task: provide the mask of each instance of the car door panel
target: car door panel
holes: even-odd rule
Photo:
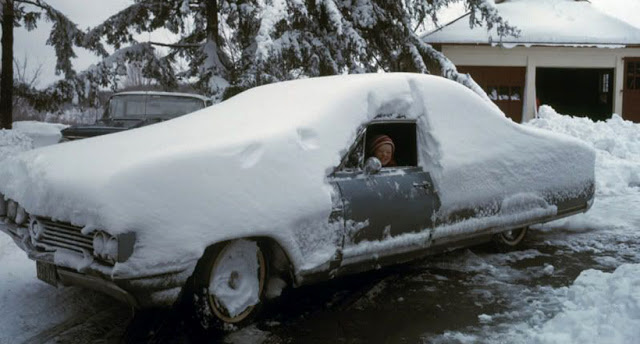
[[[345,246],[352,245],[364,241],[384,240],[388,238],[433,227],[432,216],[439,205],[439,201],[429,174],[417,167],[384,170],[372,175],[366,175],[362,172],[346,173],[339,178],[337,182],[342,193],[345,220],[348,224],[346,233]]]

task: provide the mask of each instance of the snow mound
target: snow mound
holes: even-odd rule
[[[0,161],[1,161],[11,156],[17,155],[17,154],[34,148],[33,140],[28,136],[23,133],[13,130],[0,130]]]
[[[543,325],[534,337],[536,343],[565,343],[598,344],[602,343],[615,344],[635,343],[640,337],[640,264],[627,264],[619,266],[612,274],[596,270],[587,270],[582,272],[572,286],[568,288],[567,299],[563,304],[563,311]]]
[[[54,123],[48,123],[33,121],[20,121],[13,123],[13,130],[24,134],[30,137],[33,141],[34,148],[55,144],[59,142],[62,137],[61,130],[69,126],[66,125]]]
[[[618,114],[613,114],[612,118],[605,121],[599,121],[595,122],[589,119],[558,114],[552,107],[544,105],[539,108],[539,117],[527,123],[527,125],[575,137],[585,142],[596,150],[596,189],[597,195],[605,196],[635,193],[640,185],[640,124],[624,120]]]

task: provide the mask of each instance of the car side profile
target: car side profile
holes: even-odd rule
[[[253,317],[266,295],[278,295],[283,285],[298,286],[409,261],[443,251],[494,240],[509,248],[520,244],[529,226],[587,211],[593,202],[595,151],[576,139],[513,123],[494,106],[461,85],[440,77],[406,73],[335,76],[292,81],[253,88],[224,102],[174,120],[111,135],[36,149],[5,160],[0,168],[0,226],[36,263],[38,278],[54,285],[78,285],[99,290],[136,307],[169,306],[184,297],[204,324],[219,328],[227,324],[243,324]],[[371,148],[383,134],[385,143],[393,142],[394,163],[384,166]]]

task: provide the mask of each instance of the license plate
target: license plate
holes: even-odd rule
[[[37,278],[49,284],[57,287],[57,275],[56,266],[52,264],[36,261],[37,274]]]

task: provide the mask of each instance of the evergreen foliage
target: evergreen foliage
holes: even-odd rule
[[[500,36],[517,35],[517,31],[499,16],[493,0],[402,0],[398,1],[376,0],[134,0],[133,4],[112,16],[101,24],[84,33],[65,16],[42,0],[15,0],[16,23],[32,30],[43,17],[54,24],[47,44],[55,47],[57,58],[56,71],[66,77],[42,91],[22,86],[18,87],[18,93],[30,99],[34,107],[40,110],[55,110],[58,104],[69,102],[94,103],[99,88],[110,87],[115,90],[126,76],[128,66],[134,64],[142,69],[142,77],[155,80],[166,90],[175,90],[180,83],[189,82],[199,91],[220,100],[254,86],[291,79],[328,75],[385,71],[394,72],[400,71],[439,74],[462,83],[486,98],[485,92],[468,76],[458,73],[454,65],[440,52],[422,41],[418,32],[428,23],[438,24],[438,10],[455,2],[463,2],[470,13],[470,26],[496,27]],[[74,72],[70,61],[75,55],[72,47],[84,47],[105,58],[99,63],[80,73]],[[139,41],[137,34],[151,32],[160,29],[167,29],[178,38],[172,42]],[[109,55],[103,44],[114,46],[115,52]]]
[[[47,43],[55,49],[56,57],[56,74],[64,74],[65,82],[44,92],[40,92],[27,85],[21,84],[14,86],[13,73],[2,73],[2,80],[3,89],[0,95],[0,104],[4,104],[0,110],[2,119],[0,123],[3,128],[10,128],[12,120],[12,107],[13,89],[16,88],[16,95],[26,97],[38,107],[52,107],[57,103],[71,98],[80,85],[72,82],[77,76],[72,66],[71,59],[75,57],[74,47],[83,47],[101,56],[109,56],[100,41],[100,37],[88,35],[62,13],[51,6],[45,0],[1,0],[2,15],[0,22],[11,27],[19,27],[23,26],[29,31],[35,29],[39,20],[47,20],[53,24]],[[4,71],[11,70],[14,62],[13,53],[13,30],[3,30],[2,50],[11,53],[3,54],[2,66]],[[61,98],[54,97],[62,93],[66,94]]]
[[[492,0],[241,0],[135,0],[134,4],[111,17],[88,33],[89,37],[104,37],[107,43],[119,48],[127,45],[130,52],[104,60],[98,74],[122,70],[125,63],[137,60],[144,64],[145,77],[157,79],[168,88],[174,87],[180,79],[196,80],[199,91],[221,98],[226,89],[227,95],[258,85],[297,78],[339,74],[385,71],[404,71],[440,74],[464,84],[485,96],[483,91],[467,76],[458,74],[454,65],[438,51],[422,41],[417,31],[426,20],[437,24],[437,11],[454,2],[463,1],[470,12],[470,25],[491,28],[495,25],[500,36],[517,35],[517,30],[506,23],[499,15]],[[137,42],[132,33],[149,32],[160,28],[167,29],[179,37],[174,43]],[[170,49],[168,54],[160,58],[154,55],[154,48],[161,45]],[[177,58],[187,60],[188,67],[177,72],[173,67]],[[110,79],[101,75],[93,79],[105,81]]]

